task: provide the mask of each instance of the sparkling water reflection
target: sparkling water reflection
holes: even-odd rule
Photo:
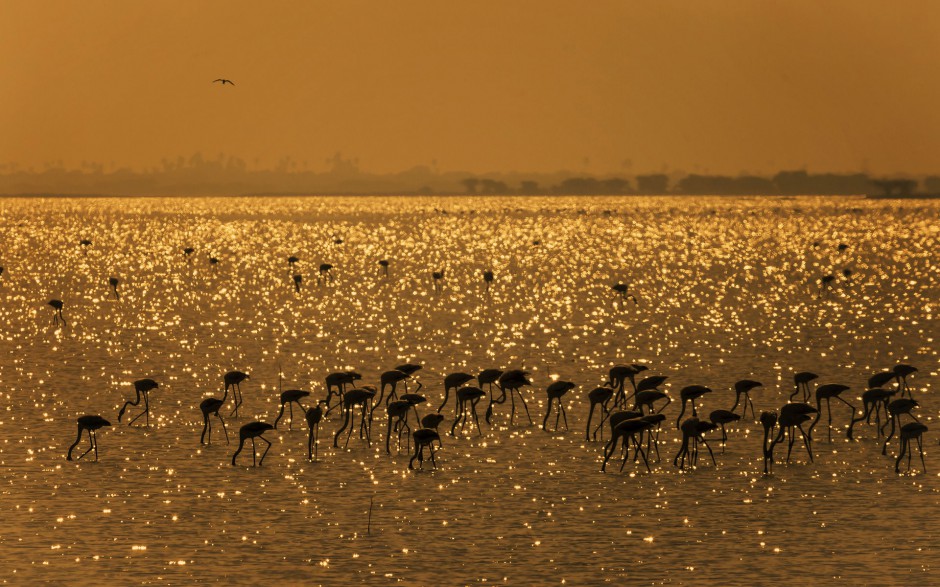
[[[793,391],[793,373],[811,370],[821,383],[849,385],[843,396],[860,409],[868,377],[902,362],[920,367],[910,380],[922,423],[936,430],[937,314],[940,303],[940,203],[850,199],[496,198],[248,198],[244,199],[0,199],[0,324],[0,464],[5,525],[0,532],[1,578],[14,581],[179,583],[225,576],[239,584],[279,581],[315,583],[642,583],[740,585],[789,581],[894,584],[930,583],[940,543],[929,522],[939,514],[935,430],[925,433],[927,474],[895,475],[896,439],[883,457],[874,428],[858,423],[849,442],[847,408],[834,410],[830,444],[824,418],[816,429],[814,464],[796,449],[788,466],[778,452],[773,476],[763,476],[762,427],[751,415],[727,426],[728,443],[711,434],[717,467],[703,455],[694,471],[671,466],[683,437],[674,427],[683,387],[702,384],[713,391],[696,400],[701,413],[732,406],[738,380],[761,381],[750,393],[757,411],[779,409]],[[495,406],[491,426],[471,420],[451,437],[455,403],[445,406],[437,466],[408,471],[408,451],[385,453],[385,408],[376,409],[371,447],[354,432],[347,450],[330,442],[343,419],[336,410],[323,420],[316,463],[309,460],[304,419],[265,434],[273,443],[262,467],[252,468],[245,453],[231,466],[240,426],[256,419],[274,423],[283,390],[297,388],[325,398],[327,374],[356,370],[363,385],[379,386],[381,373],[410,362],[424,367],[409,378],[423,384],[422,416],[443,402],[445,375],[491,368],[527,370],[533,386],[520,388],[535,423],[509,424],[509,404]],[[660,436],[661,460],[600,474],[604,443],[583,440],[592,391],[606,383],[611,366],[633,362],[669,379],[658,388],[672,398]],[[238,418],[222,407],[232,444],[215,427],[211,445],[201,445],[203,400],[223,394],[223,373],[248,372]],[[100,414],[114,424],[98,432],[100,462],[64,460],[81,414]],[[542,431],[550,383],[575,383],[561,398],[571,429]],[[149,394],[150,413],[129,426],[116,415],[144,378],[160,383]],[[62,300],[62,316],[47,303]]]

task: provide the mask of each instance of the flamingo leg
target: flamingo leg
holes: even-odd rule
[[[271,447],[272,445],[273,444],[262,436],[259,436],[259,439],[262,440],[267,443],[267,447],[262,455],[260,460],[260,464],[263,465],[263,461],[268,451]]]

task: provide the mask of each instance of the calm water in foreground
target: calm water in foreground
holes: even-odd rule
[[[940,202],[840,199],[518,198],[261,198],[243,199],[0,199],[0,577],[11,582],[180,584],[189,582],[343,584],[604,584],[726,585],[781,584],[906,585],[940,583],[940,473],[937,387],[940,283]],[[915,452],[914,474],[894,474],[895,441],[884,457],[873,426],[859,426],[854,443],[845,438],[850,408],[834,402],[832,442],[827,441],[825,416],[816,429],[815,464],[798,444],[789,466],[779,448],[773,476],[762,474],[762,428],[749,417],[730,427],[727,446],[711,434],[717,467],[705,455],[696,470],[681,472],[671,465],[681,437],[674,427],[680,401],[666,407],[660,462],[599,472],[604,443],[585,441],[588,391],[603,383],[612,364],[637,362],[669,378],[664,388],[674,399],[686,384],[710,386],[700,411],[731,407],[734,381],[748,377],[764,384],[752,394],[759,413],[785,404],[795,371],[814,371],[821,382],[850,385],[843,397],[858,406],[869,375],[904,362],[920,368],[910,381],[925,425],[926,475]],[[241,418],[227,418],[230,435],[253,418],[273,422],[279,406],[278,382],[323,396],[326,373],[354,368],[376,386],[380,373],[404,362],[420,362],[424,415],[441,404],[444,374],[492,367],[530,370],[534,385],[524,390],[535,425],[509,425],[508,404],[497,407],[492,426],[444,439],[436,470],[408,471],[409,453],[385,455],[385,410],[377,410],[371,449],[354,435],[347,449],[331,447],[339,418],[333,414],[321,427],[319,462],[307,461],[304,419],[265,435],[274,443],[262,467],[231,466],[234,444],[200,445],[202,399],[222,395],[222,374],[235,368],[250,373]],[[76,416],[100,413],[115,425],[99,432],[100,461],[64,459],[76,433]],[[147,376],[161,384],[151,395],[151,428],[117,424],[117,409],[134,394],[130,382]],[[545,387],[556,378],[579,384],[565,399],[570,431],[544,432]],[[612,283],[628,283],[639,304],[619,304]],[[51,298],[63,299],[67,327],[54,327]],[[319,264],[333,264],[334,282],[318,286]],[[430,272],[445,270],[444,293],[434,294]],[[836,275],[832,289],[818,297],[819,278]],[[484,293],[483,270],[496,274],[490,294]],[[111,276],[121,279],[116,301],[107,283]],[[293,273],[304,276],[300,293],[294,292]],[[453,398],[441,428],[451,429]],[[376,262],[390,260],[388,279]]]

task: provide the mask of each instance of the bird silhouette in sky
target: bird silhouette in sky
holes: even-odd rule
[[[226,84],[235,85],[232,81],[227,79],[221,78],[214,80],[213,83],[220,82],[224,85]]]

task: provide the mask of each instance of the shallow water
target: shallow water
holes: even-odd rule
[[[911,379],[921,421],[936,429],[937,316],[940,300],[940,202],[817,198],[249,198],[243,199],[0,199],[0,508],[0,581],[184,583],[197,581],[403,584],[588,584],[747,585],[791,581],[831,584],[909,585],[935,582],[940,539],[932,528],[940,511],[936,431],[925,433],[926,475],[915,452],[913,474],[894,474],[895,441],[883,457],[873,426],[859,426],[853,443],[845,438],[850,408],[834,402],[832,442],[827,442],[825,416],[815,430],[815,463],[798,443],[788,466],[779,447],[773,476],[762,475],[762,426],[749,417],[730,427],[727,446],[711,433],[717,467],[704,455],[695,470],[680,472],[671,465],[681,437],[675,429],[679,388],[698,383],[714,389],[699,402],[700,413],[732,406],[734,381],[750,377],[764,384],[752,393],[758,411],[778,409],[790,395],[794,371],[813,370],[823,383],[849,384],[845,397],[858,406],[869,375],[904,362],[920,368]],[[331,414],[321,427],[318,462],[306,459],[306,425],[297,411],[294,426],[265,434],[274,443],[261,468],[251,468],[247,451],[237,467],[216,429],[212,446],[200,447],[201,400],[222,394],[222,373],[234,369],[248,372],[242,418],[226,418],[233,440],[241,423],[277,417],[279,382],[323,396],[326,373],[354,368],[376,386],[380,373],[404,362],[421,363],[422,416],[440,405],[446,373],[495,367],[529,369],[534,387],[523,389],[534,424],[509,424],[509,404],[497,406],[493,425],[444,438],[435,469],[408,471],[409,453],[385,455],[385,416],[377,409],[371,449],[354,434],[347,449],[332,447],[339,417]],[[612,364],[637,362],[669,378],[664,388],[672,396],[653,473],[630,461],[620,474],[618,458],[601,474],[603,443],[584,441],[588,391],[603,383]],[[81,414],[101,414],[114,424],[99,431],[100,460],[64,460]],[[151,395],[151,428],[117,423],[118,408],[133,395],[132,381],[146,376],[161,383]],[[570,431],[544,432],[545,386],[556,378],[579,384],[564,397]],[[66,327],[54,327],[50,298],[63,299]],[[625,282],[639,303],[621,302],[610,287]],[[332,263],[334,281],[317,284],[319,264]],[[444,293],[435,294],[430,273],[445,269]],[[819,278],[832,272],[836,284],[820,296]],[[481,274],[489,268],[497,278],[487,294]],[[112,275],[121,278],[116,301],[107,284]],[[294,293],[292,274],[303,275],[302,292]],[[454,398],[440,430],[451,429]],[[390,260],[388,279],[376,264]]]

